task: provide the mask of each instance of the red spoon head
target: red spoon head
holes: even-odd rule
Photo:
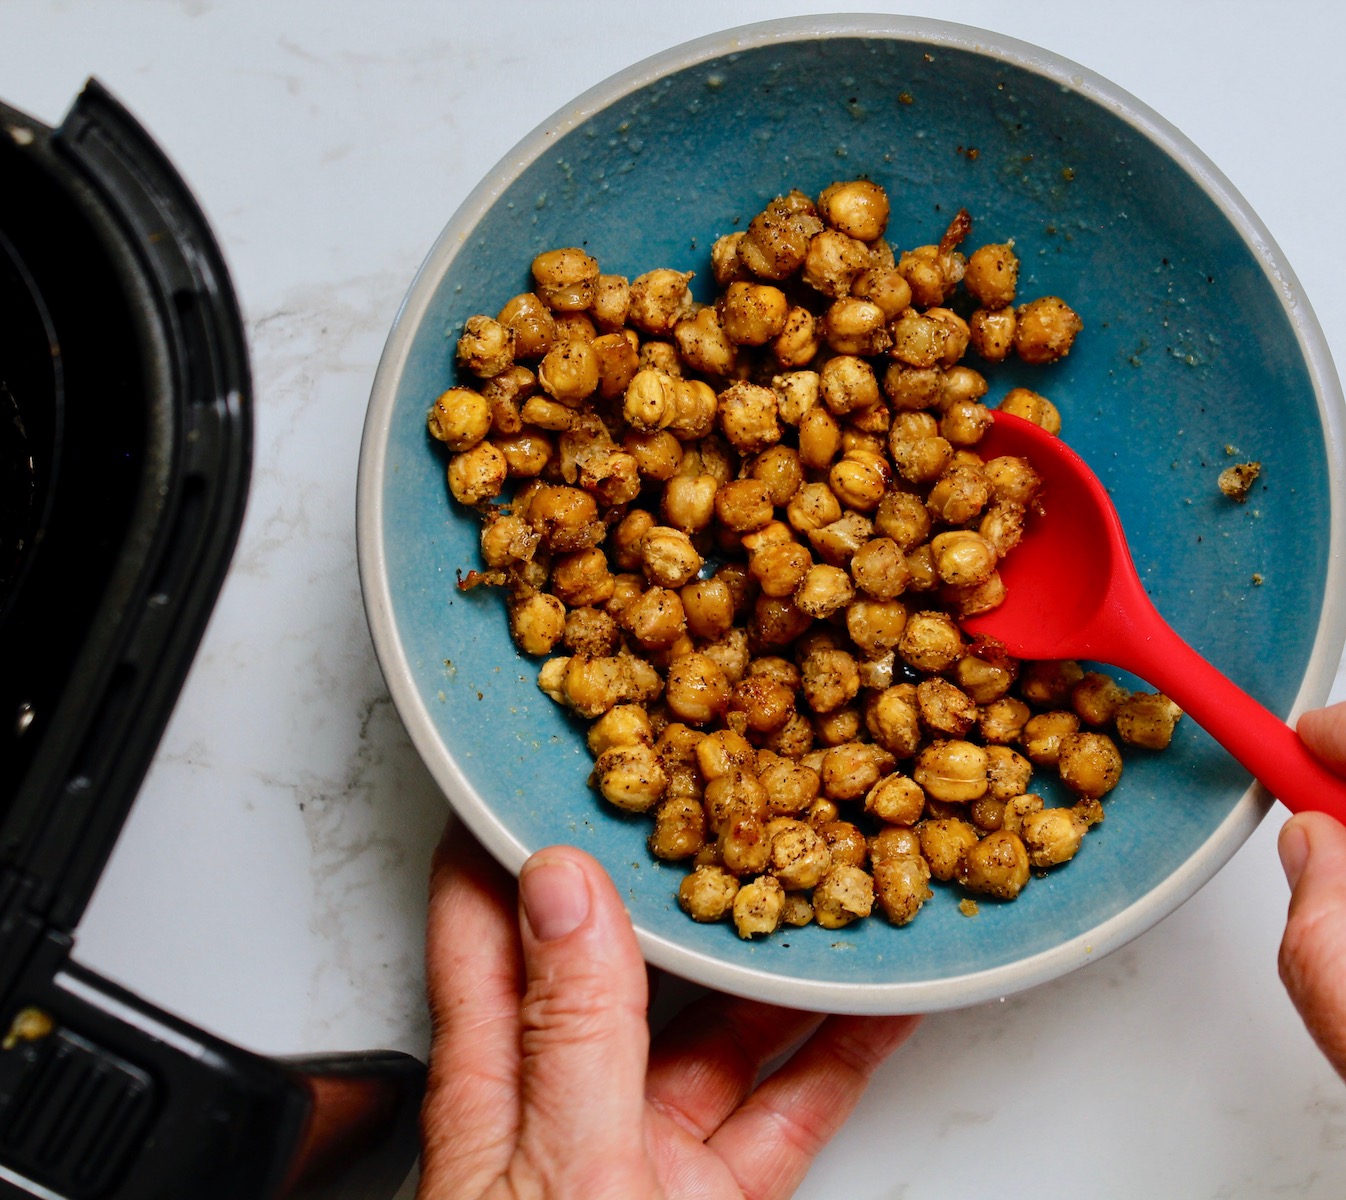
[[[1017,657],[1044,660],[1089,656],[1111,662],[1107,652],[1116,641],[1119,593],[1135,575],[1122,526],[1106,490],[1087,464],[1061,440],[1033,423],[998,411],[992,426],[976,449],[985,461],[1005,454],[1026,459],[1043,481],[1038,500],[1028,517],[1022,541],[998,564],[1006,589],[1006,600],[996,609],[961,622],[968,632],[995,638]]]

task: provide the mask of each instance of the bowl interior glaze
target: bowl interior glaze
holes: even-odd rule
[[[1266,796],[1189,721],[1164,755],[1129,754],[1123,780],[1076,860],[1033,882],[1012,905],[983,901],[973,919],[960,914],[957,892],[943,886],[912,926],[898,930],[877,918],[835,932],[811,927],[745,943],[726,925],[693,925],[674,902],[682,868],[657,863],[643,845],[648,823],[604,807],[585,785],[590,763],[581,727],[536,689],[537,665],[515,653],[497,594],[456,591],[457,572],[477,565],[477,520],[453,508],[444,483],[444,458],[424,430],[427,405],[455,379],[454,342],[464,319],[527,289],[531,256],[552,246],[583,245],[607,271],[633,276],[660,265],[695,271],[699,298],[710,298],[709,247],[716,236],[743,227],[766,200],[793,186],[814,195],[834,180],[864,174],[885,185],[893,202],[888,238],[899,248],[936,241],[959,206],[973,216],[968,247],[1012,238],[1021,260],[1019,298],[1058,293],[1082,314],[1085,329],[1068,358],[1052,367],[988,366],[992,404],[1016,383],[1044,392],[1062,409],[1066,437],[1110,487],[1155,605],[1196,649],[1279,715],[1324,700],[1341,651],[1340,571],[1333,553],[1340,485],[1340,392],[1311,312],[1265,230],[1215,168],[1177,132],[1126,94],[1072,63],[997,36],[933,22],[831,18],[753,26],[679,48],[599,85],[520,144],[454,216],[414,282],[379,368],[362,451],[359,527],[362,577],[375,641],[394,699],[418,748],[464,822],[512,870],[541,845],[569,841],[597,854],[619,884],[651,962],[711,986],[804,1007],[842,1011],[915,1011],[968,1004],[1049,979],[1117,947],[1176,908],[1226,861],[1266,811]],[[1263,478],[1245,505],[1223,499],[1214,480],[1225,464],[1258,458]]]

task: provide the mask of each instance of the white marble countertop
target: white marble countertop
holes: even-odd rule
[[[382,341],[413,272],[458,201],[514,142],[573,95],[640,57],[728,24],[829,8],[822,3],[690,0],[654,7],[616,0],[577,4],[314,0],[229,5],[215,0],[8,0],[0,9],[0,96],[53,124],[90,74],[124,100],[176,162],[206,208],[232,266],[251,337],[257,401],[255,476],[243,537],[212,623],[128,826],[78,934],[79,960],[212,1031],[268,1054],[383,1047],[425,1051],[420,958],[425,865],[446,814],[443,801],[401,731],[367,638],[356,577],[353,520],[356,457],[366,400]],[[1085,971],[999,1003],[933,1017],[881,1072],[860,1112],[819,1161],[799,1196],[911,1200],[959,1195],[1221,1198],[1346,1195],[1346,1090],[1315,1052],[1280,987],[1274,966],[1287,892],[1275,856],[1276,812],[1208,888],[1152,932]],[[1139,0],[1117,6],[965,0],[955,8],[912,0],[900,11],[963,21],[1037,43],[1109,77],[1169,118],[1209,154],[1260,214],[1302,282],[1341,364],[1346,364],[1346,295],[1339,211],[1346,188],[1340,121],[1346,110],[1346,16],[1335,0],[1254,3]]]

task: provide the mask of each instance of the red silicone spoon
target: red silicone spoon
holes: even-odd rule
[[[1167,695],[1292,811],[1319,810],[1346,822],[1346,783],[1314,758],[1291,728],[1211,666],[1176,634],[1152,605],[1136,573],[1119,517],[1103,485],[1079,455],[1059,439],[1030,422],[998,412],[977,450],[984,459],[1011,454],[1028,460],[1043,481],[1039,512],[1030,515],[1023,540],[999,565],[1008,596],[996,610],[962,621],[967,631],[995,637],[1015,656],[1034,660],[1090,659],[1128,670]]]

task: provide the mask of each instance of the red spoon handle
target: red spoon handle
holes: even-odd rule
[[[1164,692],[1292,812],[1323,811],[1346,824],[1346,780],[1334,774],[1313,756],[1293,729],[1220,673],[1160,620],[1144,639],[1139,639],[1126,651],[1130,662],[1117,662]]]

